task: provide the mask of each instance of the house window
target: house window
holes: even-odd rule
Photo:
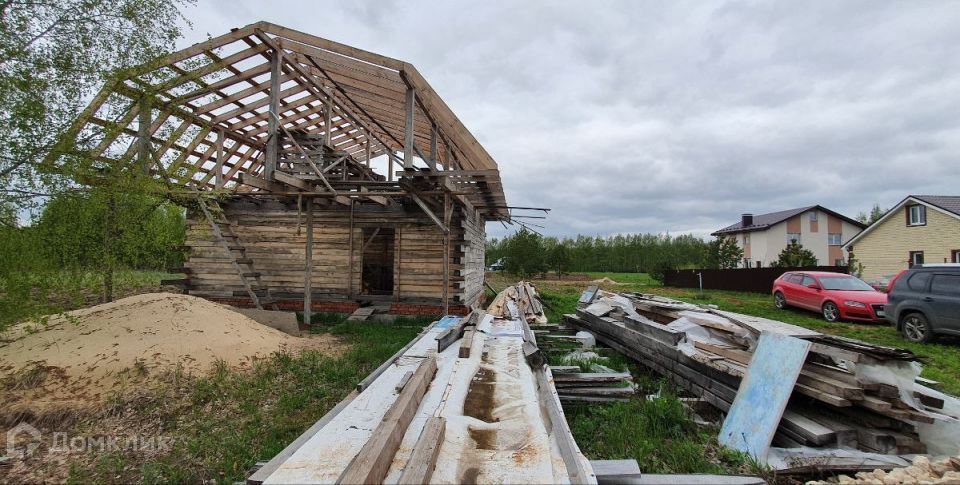
[[[744,246],[748,246],[750,243],[750,238],[748,234],[744,234],[743,237],[743,244]]]
[[[926,225],[926,215],[925,206],[917,204],[918,205],[911,205],[907,207],[907,223],[909,226]]]
[[[744,258],[744,268],[750,268],[751,266],[751,262],[750,258]]]
[[[801,237],[800,233],[788,233],[787,236],[787,244],[794,243],[794,242],[800,245]]]
[[[828,236],[828,245],[835,246],[842,245],[842,234],[838,233],[829,233]]]
[[[817,222],[818,213],[816,211],[812,211],[810,212],[809,213],[809,221],[812,222]]]
[[[912,267],[916,265],[922,265],[924,262],[924,251],[911,251],[909,254],[909,267]]]
[[[951,251],[951,262],[960,264],[960,249],[956,250]]]

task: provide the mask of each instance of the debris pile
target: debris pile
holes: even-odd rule
[[[960,401],[918,383],[921,366],[912,352],[822,334],[781,322],[699,306],[652,295],[608,293],[591,286],[581,297],[576,315],[565,315],[565,322],[593,333],[597,340],[635,359],[724,412],[728,412],[746,375],[761,333],[776,333],[809,342],[809,353],[803,362],[777,428],[770,430],[774,446],[805,450],[804,454],[772,453],[768,464],[775,462],[778,469],[796,471],[817,469],[868,470],[909,464],[895,455],[925,453],[956,454],[960,446]],[[858,451],[861,455],[843,456],[829,452],[818,454],[817,450]]]
[[[577,401],[582,402],[604,402],[629,401],[629,398],[635,394],[635,389],[630,372],[581,372],[579,366],[551,366],[555,384],[561,402]]]
[[[855,473],[855,477],[840,475],[831,481],[824,481],[808,482],[808,485],[854,484],[858,483],[871,484],[929,483],[933,484],[944,483],[960,483],[960,456],[946,458],[933,463],[925,456],[915,456],[911,466],[893,469],[888,472],[880,469]]]
[[[498,318],[503,318],[509,320],[517,320],[522,317],[529,325],[546,324],[548,320],[543,311],[543,306],[535,287],[529,282],[521,281],[514,285],[510,286],[500,292],[488,306],[487,313],[491,314]]]

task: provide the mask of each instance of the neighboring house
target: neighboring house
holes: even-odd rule
[[[864,266],[862,278],[869,282],[878,280],[895,274],[915,264],[955,262],[960,263],[960,196],[944,196],[910,195],[887,212],[878,220],[848,241],[843,247]]]
[[[842,246],[843,242],[862,230],[866,226],[855,220],[816,204],[812,206],[758,215],[743,214],[741,221],[712,233],[713,236],[734,238],[743,251],[743,267],[767,267],[776,262],[781,251],[793,240],[814,253],[819,265],[826,266],[846,264]]]

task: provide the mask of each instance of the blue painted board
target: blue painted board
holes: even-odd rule
[[[724,445],[747,453],[761,462],[765,462],[767,453],[788,401],[791,395],[810,347],[810,342],[786,335],[762,331],[757,346],[733,403],[723,424],[718,441]]]
[[[448,315],[443,317],[437,322],[436,327],[442,329],[447,328],[455,324],[460,321],[463,317],[452,315]]]

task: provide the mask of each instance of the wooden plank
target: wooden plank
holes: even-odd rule
[[[573,372],[571,373],[557,373],[554,377],[555,383],[585,383],[589,384],[598,383],[611,383],[631,380],[632,377],[630,373],[618,373],[614,372],[600,373],[587,373]],[[555,367],[550,368],[555,371]]]
[[[414,117],[416,92],[412,87],[408,87],[406,91],[405,100],[405,115],[404,144],[404,149],[403,166],[405,170],[413,168],[414,144]]]
[[[475,329],[469,328],[464,333],[459,350],[458,358],[470,358],[471,350],[475,333]]]
[[[358,393],[354,390],[303,433],[295,440],[288,445],[278,454],[268,461],[265,465],[260,468],[245,481],[249,485],[260,485],[274,472],[291,456],[311,438],[315,435],[331,421],[345,408],[351,403]]]
[[[412,377],[414,372],[412,371],[407,371],[403,376],[395,387],[395,391],[399,394],[407,384]]]
[[[445,418],[435,416],[428,419],[414,447],[410,458],[407,462],[398,481],[399,484],[405,484],[416,485],[429,483],[436,464],[440,449],[444,439],[446,424]]]
[[[836,441],[836,431],[809,418],[788,409],[784,411],[780,424],[780,428],[785,428],[799,435],[805,441],[818,445],[824,445]]]
[[[765,461],[772,440],[810,348],[810,342],[778,333],[762,332],[752,359],[718,437],[720,443],[745,452],[761,461]]]
[[[635,459],[627,459],[623,460],[590,460],[591,466],[597,479],[598,483],[609,483],[612,481],[620,483],[627,477],[635,477],[639,478],[641,471],[639,465]]]
[[[264,179],[268,181],[273,181],[277,163],[277,159],[279,144],[279,115],[281,78],[283,74],[281,69],[283,64],[283,54],[281,49],[274,49],[270,58],[270,70],[271,74],[270,81],[269,99],[268,120],[268,140],[266,150],[266,156],[264,168]]]
[[[356,385],[356,389],[358,392],[362,392],[391,365],[431,329],[437,323],[435,322],[425,328],[417,337],[413,339],[382,364],[369,375]]]
[[[565,395],[585,395],[603,397],[609,397],[620,396],[625,397],[634,395],[635,393],[634,389],[630,387],[566,387],[564,388],[557,388],[558,394]]]
[[[388,410],[370,438],[347,466],[336,482],[343,484],[372,483],[382,483],[387,474],[406,431],[416,414],[417,409],[433,378],[437,369],[436,356],[432,354],[421,362],[411,379]]]

